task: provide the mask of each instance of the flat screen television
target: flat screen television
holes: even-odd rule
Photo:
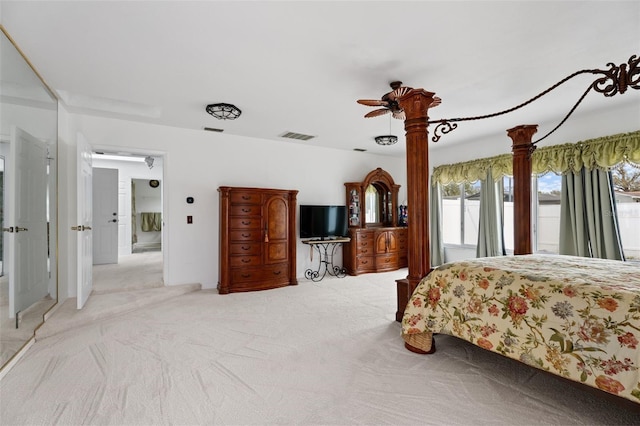
[[[300,217],[299,221],[300,229],[300,238],[317,238],[321,239],[342,237],[347,235],[347,211],[346,206],[328,205],[300,205]]]

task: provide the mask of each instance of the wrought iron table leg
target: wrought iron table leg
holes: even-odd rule
[[[319,282],[328,274],[340,278],[346,276],[346,269],[342,267],[334,265],[334,255],[339,243],[329,242],[317,243],[313,245],[318,251],[320,257],[318,269],[314,270],[310,268],[305,271],[305,278],[309,279],[315,282]]]

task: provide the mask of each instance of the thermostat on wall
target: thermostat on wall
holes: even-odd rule
[[[192,204],[194,202],[194,198],[192,197],[188,197],[187,196],[186,201],[188,204]]]

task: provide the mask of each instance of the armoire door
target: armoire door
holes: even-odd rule
[[[289,211],[288,200],[281,196],[272,196],[266,202],[264,206],[265,216],[264,221],[266,229],[264,230],[265,234],[265,264],[279,263],[288,261],[289,244],[288,240],[289,232],[288,226],[289,222]]]

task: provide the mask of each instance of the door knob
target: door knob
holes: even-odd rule
[[[15,229],[16,234],[18,232],[24,231],[22,232],[27,231],[29,230],[27,228],[17,227]]]
[[[109,222],[111,222],[116,223],[117,221],[117,219],[113,219],[108,221]]]
[[[2,228],[2,230],[8,232],[13,233],[14,231],[14,227],[9,227],[7,228]]]

